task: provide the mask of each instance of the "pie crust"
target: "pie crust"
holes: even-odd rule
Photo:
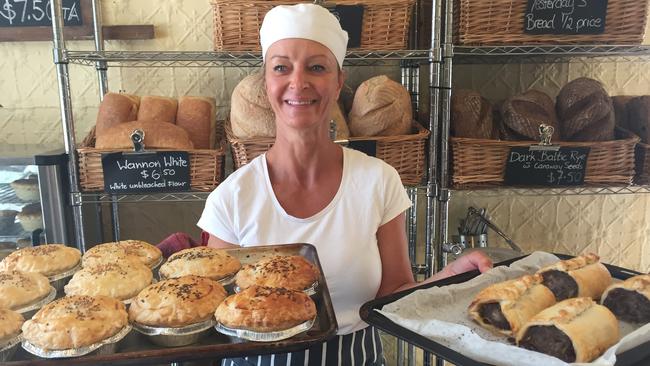
[[[612,284],[612,279],[611,275],[605,266],[600,261],[600,256],[589,252],[588,254],[574,257],[574,258],[560,261],[548,266],[544,267],[537,272],[543,276],[545,272],[554,270],[567,273],[574,280],[578,288],[578,293],[575,297],[590,297],[593,299],[599,299],[607,287]],[[564,299],[560,298],[558,301]]]
[[[195,275],[210,278],[214,280],[219,280],[235,274],[241,268],[241,264],[238,259],[228,254],[225,250],[202,246],[185,249],[171,255],[161,267],[159,272],[163,278],[174,278],[186,275]]]
[[[15,311],[4,308],[0,308],[0,347],[12,338],[16,336],[20,333],[21,327],[24,321],[23,316],[19,313]]]
[[[135,262],[110,263],[84,267],[82,270],[76,272],[65,288],[66,295],[84,295],[95,296],[99,295],[111,297],[121,300],[129,299],[137,295],[141,290],[150,285],[153,279],[153,275],[151,269],[143,264]]]
[[[124,304],[120,301],[106,296],[86,296],[75,295],[65,297],[48,304],[42,308],[29,320],[24,323],[22,327],[24,338],[31,343],[44,349],[53,350],[70,349],[88,346],[115,335],[128,324],[128,317]]]
[[[529,319],[542,310],[556,303],[555,298],[552,292],[545,286],[541,284],[542,278],[538,275],[527,275],[519,278],[494,284],[480,291],[476,296],[470,305],[468,310],[470,317],[483,327],[498,334],[514,337]],[[482,307],[490,304],[499,304],[501,313],[509,325],[509,329],[504,329],[496,326],[482,314]]]
[[[129,310],[129,317],[131,321],[146,325],[158,327],[180,327],[201,322],[210,319],[218,305],[226,298],[227,294],[223,286],[217,282],[208,278],[190,275],[177,278],[164,280],[146,287],[131,302]]]
[[[37,272],[47,276],[55,275],[64,272],[73,268],[79,263],[81,257],[79,249],[66,246],[62,244],[46,244],[33,247],[29,247],[23,248],[11,253],[0,262],[0,270],[18,270],[28,272]]]
[[[83,257],[83,266],[91,266],[99,264],[121,262],[135,259],[151,268],[157,264],[162,257],[162,252],[155,246],[146,242],[137,240],[124,240],[122,241],[105,243],[96,245],[87,251]]]
[[[301,291],[296,291],[280,288],[264,287],[254,285],[225,299],[223,303],[218,307],[215,313],[216,320],[227,327],[262,332],[280,331],[288,329],[312,319],[316,316],[316,307],[314,301],[307,295]]]
[[[4,271],[0,272],[0,308],[7,308],[13,310],[18,310],[30,304],[42,299],[50,293],[52,289],[48,278],[41,274],[36,272],[27,272],[12,270],[10,271]]]
[[[244,265],[240,271],[236,274],[236,284],[240,289],[244,289],[254,285],[270,287],[280,287],[293,290],[302,291],[312,286],[319,279],[319,271],[314,265],[303,257],[298,255],[291,256],[274,256],[263,259],[254,264]]]

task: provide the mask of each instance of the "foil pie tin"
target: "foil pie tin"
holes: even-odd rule
[[[244,329],[231,328],[224,325],[219,322],[216,323],[215,328],[220,333],[230,336],[257,342],[270,342],[282,340],[292,337],[298,334],[310,330],[315,321],[315,318],[312,319],[288,329],[280,331],[264,332],[260,332]]]
[[[15,310],[22,315],[25,320],[31,319],[34,314],[41,308],[49,303],[54,300],[57,294],[57,290],[53,287],[51,287],[49,292],[46,296],[39,300],[23,307]]]
[[[157,327],[149,326],[137,323],[133,323],[133,328],[147,337],[155,344],[167,347],[176,347],[188,345],[197,342],[201,337],[209,332],[216,322],[213,317],[209,320],[182,327]]]
[[[24,339],[22,341],[22,348],[34,355],[44,358],[58,358],[77,357],[86,355],[92,352],[97,355],[113,354],[116,350],[118,342],[124,338],[132,329],[130,325],[128,325],[114,335],[99,342],[84,347],[59,350],[50,350],[41,348],[31,343]]]
[[[303,292],[309,296],[313,296],[317,294],[318,286],[318,280],[311,285],[311,286],[307,288],[302,291]],[[235,285],[233,288],[233,290],[235,293],[239,293],[241,290],[239,286]]]
[[[50,283],[57,291],[63,291],[65,286],[69,280],[74,274],[76,272],[82,268],[81,261],[72,268],[64,272],[54,275],[48,276]]]
[[[0,362],[5,362],[10,360],[13,356],[18,347],[22,340],[22,334],[18,334],[18,335],[12,338],[6,343],[0,346]]]
[[[219,282],[222,286],[227,286],[233,284],[235,280],[236,273],[235,273],[231,275],[215,281]],[[159,274],[158,277],[160,281],[163,281],[168,279],[167,277],[162,275],[163,274]]]
[[[162,264],[164,260],[164,257],[161,256],[158,260],[150,265],[149,264],[149,268],[153,271],[157,271]]]

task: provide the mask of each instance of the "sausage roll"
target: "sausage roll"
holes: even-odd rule
[[[550,290],[541,284],[541,276],[535,275],[527,275],[520,278],[494,284],[480,291],[476,296],[468,309],[470,317],[482,326],[496,333],[514,338],[520,328],[534,315],[555,303],[555,298]]]
[[[589,254],[580,256],[567,260],[563,260],[543,268],[537,272],[543,276],[543,284],[549,288],[555,296],[557,301],[561,301],[573,297],[590,297],[594,299],[599,299],[604,291],[612,282],[611,275],[605,266],[599,262],[600,257],[590,252]]]
[[[628,322],[637,323],[650,323],[650,274],[644,274],[632,277],[622,282],[614,284],[607,288],[602,297],[602,304],[608,308],[620,319]]]
[[[589,362],[600,356],[607,349],[619,341],[619,329],[617,320],[610,310],[603,306],[596,303],[589,297],[580,297],[562,301],[551,307],[544,310],[532,318],[520,331],[517,336],[517,344],[521,347],[556,357],[568,363],[577,362]]]

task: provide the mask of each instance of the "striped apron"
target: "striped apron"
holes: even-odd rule
[[[381,341],[377,330],[373,327],[367,327],[361,330],[342,336],[337,336],[327,342],[316,345],[302,351],[279,354],[263,355],[223,359],[221,366],[328,366],[332,365],[353,366],[384,366]]]

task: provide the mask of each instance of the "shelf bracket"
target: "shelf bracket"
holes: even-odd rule
[[[449,201],[451,195],[451,191],[449,189],[445,188],[444,188],[440,190],[439,195],[439,201],[444,202]]]
[[[68,61],[67,56],[64,49],[60,48],[53,48],[53,56],[54,64],[68,64]]]
[[[83,202],[82,194],[79,192],[72,192],[70,193],[71,205],[74,206],[81,206]]]
[[[443,58],[448,59],[449,59],[453,58],[454,54],[453,49],[453,45],[451,44],[443,44],[442,47],[442,52]]]

